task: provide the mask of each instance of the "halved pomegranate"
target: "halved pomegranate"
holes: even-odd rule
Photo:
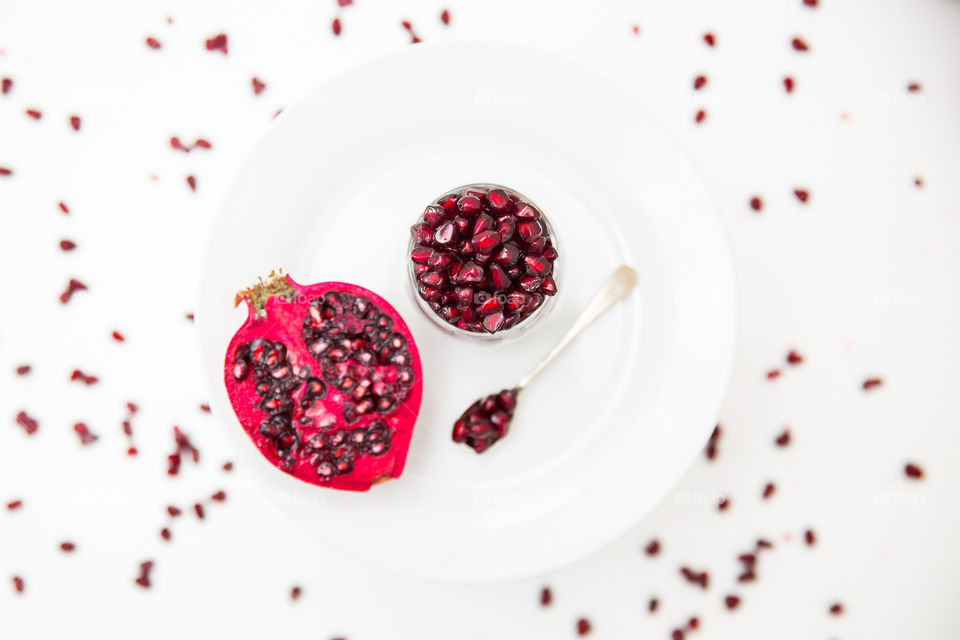
[[[400,477],[422,399],[422,364],[413,338],[398,312],[381,297],[362,287],[340,282],[325,282],[301,287],[288,276],[272,276],[238,295],[236,303],[246,300],[250,315],[228,345],[225,366],[225,383],[230,401],[241,425],[264,457],[279,469],[306,482],[331,488],[364,491],[379,481]]]
[[[421,307],[441,326],[481,335],[504,334],[523,323],[529,328],[531,318],[542,315],[547,307],[546,300],[557,293],[555,265],[558,256],[555,237],[550,223],[538,208],[517,192],[502,186],[487,184],[471,184],[446,193],[427,206],[423,214],[411,228],[409,275]]]

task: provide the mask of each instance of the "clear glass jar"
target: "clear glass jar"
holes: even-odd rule
[[[406,252],[409,290],[420,309],[441,329],[452,335],[481,340],[500,340],[519,336],[529,331],[548,314],[553,307],[560,288],[559,268],[560,256],[557,236],[554,228],[540,207],[519,192],[505,186],[488,183],[472,183],[449,190],[435,199],[425,208],[436,207],[443,208],[443,203],[452,197],[457,198],[467,195],[476,195],[481,199],[483,209],[473,214],[489,213],[493,218],[493,211],[487,210],[490,204],[485,195],[494,190],[502,190],[512,202],[514,211],[519,210],[524,204],[529,205],[539,212],[539,219],[544,230],[542,237],[547,238],[557,255],[552,262],[552,269],[546,277],[552,278],[557,294],[545,295],[539,288],[533,292],[518,291],[513,287],[506,292],[477,291],[474,296],[474,304],[482,303],[488,296],[497,295],[505,305],[508,293],[532,295],[536,293],[543,296],[543,302],[527,316],[519,320],[512,326],[500,329],[492,333],[463,328],[447,321],[441,313],[441,308],[454,306],[453,304],[443,305],[436,301],[437,311],[420,294],[420,286],[427,287],[421,281],[416,269],[423,263],[415,262],[411,256],[414,249],[421,245],[413,231]],[[427,224],[422,213],[413,225]],[[521,273],[517,278],[523,277],[523,263],[519,262]],[[492,265],[496,260],[488,258],[488,263]],[[463,310],[461,305],[456,313]],[[519,218],[517,223],[525,221]]]

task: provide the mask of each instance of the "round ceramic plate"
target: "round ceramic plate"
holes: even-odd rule
[[[464,582],[504,580],[544,572],[592,553],[625,533],[661,501],[699,451],[713,428],[731,369],[734,347],[735,293],[730,253],[714,207],[692,162],[659,123],[622,87],[564,60],[527,49],[483,45],[419,46],[343,76],[284,114],[237,175],[212,234],[197,316],[216,413],[244,458],[278,504],[325,543],[385,569],[425,579]],[[231,336],[244,321],[247,311],[233,308],[234,293],[280,266],[301,283],[341,280],[366,286],[389,300],[405,318],[417,342],[423,362],[423,404],[402,477],[360,493],[337,492],[302,483],[276,470],[259,455],[234,418],[222,381],[224,353]],[[404,280],[408,228],[434,195],[473,181],[505,184],[529,196],[549,214],[562,248],[563,273],[556,305],[533,332],[509,343],[457,339],[437,329],[415,304]],[[475,398],[514,384],[557,341],[604,279],[620,264],[633,265],[640,275],[639,288],[587,330],[523,394],[509,436],[483,455],[450,440],[452,423]]]

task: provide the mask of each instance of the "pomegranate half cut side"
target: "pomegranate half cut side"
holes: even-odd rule
[[[335,489],[366,491],[374,484],[401,475],[422,398],[422,372],[419,354],[409,329],[395,309],[380,296],[357,285],[333,281],[302,286],[287,276],[271,274],[270,279],[238,294],[237,305],[242,299],[248,304],[248,319],[232,338],[226,353],[224,379],[229,398],[240,424],[263,456],[279,469],[306,482]]]

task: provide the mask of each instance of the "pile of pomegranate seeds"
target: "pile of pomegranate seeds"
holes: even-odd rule
[[[558,289],[553,274],[557,251],[541,212],[517,193],[507,189],[476,186],[447,194],[426,208],[422,217],[411,229],[413,244],[410,256],[418,294],[441,319],[464,331],[494,333],[511,328],[528,318],[544,303],[545,297],[555,295]]]
[[[497,394],[490,395],[472,404],[460,417],[455,423],[452,435],[453,442],[465,443],[478,453],[482,453],[508,433],[517,399],[515,390],[506,389]]]

